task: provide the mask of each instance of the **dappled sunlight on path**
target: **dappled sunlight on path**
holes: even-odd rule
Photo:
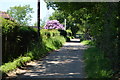
[[[23,70],[27,70],[28,71],[24,72],[23,73],[18,75],[17,78],[85,78],[84,66],[83,53],[84,49],[85,49],[89,46],[87,46],[80,44],[79,40],[78,39],[74,39],[70,42],[66,42],[62,48],[58,50],[52,52],[47,56],[41,60],[40,61],[36,61],[29,63],[27,63],[27,66],[23,68]],[[77,40],[79,41],[76,41]]]

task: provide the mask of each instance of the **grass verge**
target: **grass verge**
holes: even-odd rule
[[[93,41],[91,40],[84,40],[80,42],[81,44],[86,45],[94,46],[95,45]]]
[[[86,66],[85,67],[85,68],[88,78],[111,78],[112,71],[110,67],[110,63],[109,59],[105,57],[103,52],[98,49],[94,47],[90,48],[89,48],[86,50],[85,51],[84,57]]]
[[[23,57],[16,58],[18,59],[13,60],[13,62],[9,62],[4,64],[5,65],[0,66],[0,70],[2,73],[6,73],[15,69],[18,67],[22,66],[27,62],[31,60],[38,59],[39,59],[45,56],[48,52],[53,50],[58,49],[62,46],[65,41],[65,38],[62,36],[54,36],[56,37],[45,38],[44,37],[42,42],[38,41],[35,45],[34,43],[31,48],[33,50],[29,50],[28,54],[27,52]],[[24,57],[25,56],[27,57]]]
[[[84,40],[80,42],[81,44],[86,45],[90,44],[91,42],[91,40]]]
[[[27,62],[31,60],[31,58],[29,57],[20,57],[16,59],[12,62],[5,63],[5,64],[0,67],[0,70],[4,73],[6,73],[15,69],[18,67],[22,66],[23,65]]]

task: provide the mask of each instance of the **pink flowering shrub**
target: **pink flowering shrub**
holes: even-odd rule
[[[47,20],[46,26],[45,24],[44,29],[62,29],[63,30],[64,29],[63,25],[58,22],[60,21],[54,20],[49,20],[48,22]]]

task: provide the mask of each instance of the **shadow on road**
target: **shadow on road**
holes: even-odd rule
[[[17,79],[21,79],[23,80],[25,78],[85,78],[84,66],[83,53],[84,49],[88,48],[86,47],[88,46],[81,45],[79,41],[79,39],[72,39],[71,42],[67,42],[62,48],[56,51],[51,52],[49,55],[42,59],[44,60],[40,61],[37,61],[33,64],[29,64],[32,66],[25,66],[27,67],[23,69],[27,69],[30,70],[30,71],[23,73],[17,76]]]

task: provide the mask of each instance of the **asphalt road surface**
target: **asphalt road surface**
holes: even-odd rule
[[[23,80],[22,78],[30,79],[35,78],[84,78],[86,77],[84,68],[85,66],[83,58],[84,51],[87,47],[87,46],[80,44],[80,43],[79,39],[72,39],[71,42],[67,42],[58,50],[52,52],[47,56],[41,60],[37,61],[33,61],[29,63],[27,63],[26,67],[22,67],[24,68],[18,70],[17,73],[18,74],[14,76],[17,79]],[[11,76],[13,76],[12,73],[8,74]]]

